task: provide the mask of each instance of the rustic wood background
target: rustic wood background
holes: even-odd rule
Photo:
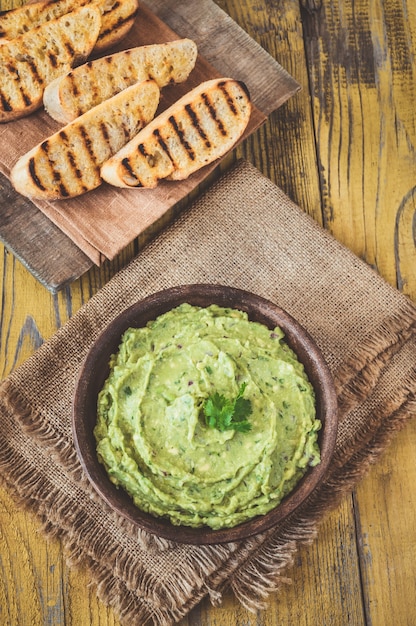
[[[216,0],[219,5],[294,76],[304,89],[277,111],[234,155],[246,157],[345,245],[375,268],[388,282],[416,300],[415,204],[416,80],[416,2],[406,0]],[[319,626],[326,624],[333,626],[416,626],[416,463],[416,421],[411,422],[361,484],[323,524],[318,538],[311,546],[300,551],[291,573],[293,583],[271,599],[266,610],[253,615],[242,608],[230,594],[221,607],[213,609],[206,600],[181,622],[180,626]],[[119,626],[114,614],[98,601],[84,571],[68,569],[58,541],[44,542],[34,516],[17,508],[7,491],[0,488],[0,623],[13,626],[53,624]],[[1,247],[0,272],[3,297],[0,312],[0,371],[2,378],[23,361],[140,249],[152,232],[130,245],[114,262],[92,270],[56,296],[46,291],[13,256]],[[19,4],[16,0],[1,0],[1,10]],[[203,15],[204,2],[194,2],[195,12]]]

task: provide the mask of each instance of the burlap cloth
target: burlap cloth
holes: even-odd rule
[[[223,590],[230,587],[245,606],[256,609],[286,576],[298,545],[313,539],[321,517],[349,491],[415,409],[416,371],[415,306],[304,214],[274,185],[246,162],[240,162],[180,217],[93,297],[77,314],[2,384],[0,399],[0,471],[5,482],[18,499],[37,513],[47,534],[58,536],[66,546],[69,563],[88,566],[100,597],[115,608],[123,623],[130,625],[169,624],[178,620],[208,593],[214,603],[219,601]],[[323,351],[336,382],[340,409],[340,423],[336,451],[327,479],[318,490],[283,526],[241,543],[200,547],[157,541],[114,516],[94,494],[82,473],[73,446],[70,423],[72,394],[77,373],[90,345],[106,324],[125,307],[152,292],[174,285],[197,282],[223,283],[251,290],[276,302],[290,312],[309,330]]]

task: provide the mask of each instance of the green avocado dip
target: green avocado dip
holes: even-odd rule
[[[138,508],[153,515],[166,517],[174,524],[195,527],[228,528],[270,511],[292,490],[309,467],[319,464],[318,431],[322,425],[315,415],[314,392],[302,365],[285,342],[280,327],[271,331],[264,325],[249,321],[244,312],[215,305],[201,308],[184,303],[141,328],[130,328],[124,333],[119,350],[110,360],[110,374],[99,395],[97,423],[94,431],[98,456],[113,483],[125,489]],[[245,403],[245,426],[218,428],[209,421],[204,413],[210,398],[234,400],[240,395]]]

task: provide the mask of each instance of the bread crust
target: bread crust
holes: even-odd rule
[[[242,83],[228,77],[204,82],[184,96],[152,121],[116,154],[103,164],[101,171],[102,178],[111,185],[125,188],[140,187],[154,188],[161,179],[183,180],[195,171],[219,158],[231,149],[244,133],[251,115],[251,103],[247,87]]]
[[[74,69],[65,75],[59,77],[46,87],[43,98],[44,106],[49,115],[59,122],[67,123],[96,105],[137,81],[153,78],[161,88],[170,83],[180,83],[187,79],[194,67],[197,57],[197,46],[191,39],[180,39],[172,42],[136,47],[96,59]]]
[[[26,197],[53,200],[60,200],[76,196],[96,188],[101,184],[100,165],[118,150],[154,117],[159,101],[159,89],[155,81],[145,81],[133,85],[117,95],[95,107],[43,141],[20,158],[12,169],[10,178],[15,190]]]

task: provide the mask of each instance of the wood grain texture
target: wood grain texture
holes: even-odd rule
[[[348,0],[344,2],[323,3],[316,11],[304,1],[303,17],[306,50],[310,72],[310,87],[314,114],[325,225],[335,236],[374,267],[392,284],[414,298],[415,264],[415,236],[411,218],[414,213],[414,175],[416,167],[414,104],[415,100],[416,70],[413,60],[416,32],[416,8],[414,3],[404,1]]]
[[[308,63],[322,198],[323,223],[336,237],[372,266],[390,283],[415,300],[416,296],[415,173],[416,169],[415,100],[416,76],[413,56],[416,36],[416,8],[413,2],[362,0],[319,4],[318,8],[305,0],[303,7],[304,40]],[[411,555],[416,547],[415,524],[416,491],[411,486],[416,479],[415,464],[415,425],[414,421],[398,439],[367,479],[360,484],[354,496],[354,506],[357,523],[357,540],[366,624],[415,624],[416,573],[414,560]]]
[[[91,260],[57,227],[53,224],[29,201],[15,192],[10,182],[4,175],[0,173],[0,188],[1,200],[0,223],[0,239],[42,284],[53,291],[60,289],[89,270],[92,266]]]
[[[414,487],[415,473],[416,423],[415,419],[396,439],[381,463],[377,464],[369,477],[358,486],[355,496],[355,502],[364,602],[367,624],[399,624],[403,626],[415,626],[416,589],[415,558],[416,540],[415,536],[416,520],[416,491]]]
[[[389,281],[415,300],[416,296],[415,253],[415,72],[416,4],[411,0],[336,0],[330,3],[317,0],[286,0],[280,3],[263,0],[220,0],[216,2],[301,83],[303,89],[283,106],[238,151],[284,189],[301,206]],[[416,421],[412,421],[353,493],[326,519],[314,544],[300,551],[290,572],[292,583],[285,584],[281,593],[271,596],[266,610],[253,614],[242,608],[230,593],[225,595],[223,605],[213,608],[208,599],[181,621],[180,626],[395,626],[415,626],[416,593],[416,463]],[[57,625],[120,626],[113,613],[98,600],[85,572],[69,569],[59,542],[42,539],[35,518],[18,508],[8,492],[0,488],[0,623],[6,626]],[[118,259],[99,269],[95,268],[56,295],[47,292],[13,256],[2,249],[0,257],[0,284],[3,294],[0,312],[0,371],[3,378],[37,348],[112,276],[146,241],[139,240]],[[14,0],[0,0],[2,9],[21,3]]]

